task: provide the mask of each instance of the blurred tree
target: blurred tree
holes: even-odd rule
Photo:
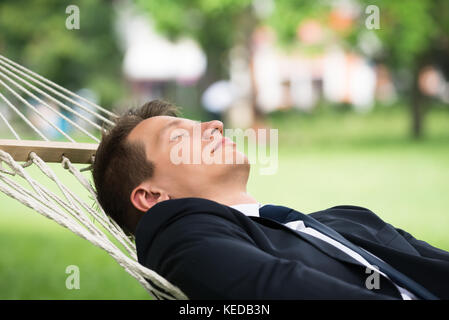
[[[356,0],[345,2],[359,8],[358,19],[347,32],[342,32],[338,34],[350,50],[359,50],[360,36],[365,32],[374,32],[381,44],[381,49],[372,57],[375,62],[387,65],[395,74],[403,96],[408,97],[411,111],[411,130],[413,137],[417,138],[422,135],[423,119],[423,98],[418,88],[418,76],[423,67],[430,64],[437,65],[449,78],[449,0],[403,0],[399,1],[383,0]],[[330,12],[332,7],[345,4],[341,1],[313,1],[277,0],[275,13],[270,19],[285,44],[297,43],[296,32],[299,23],[303,20],[312,16],[325,22]],[[372,4],[379,8],[380,18],[380,28],[368,30],[365,23],[370,14],[365,9]]]
[[[46,0],[29,1],[23,0],[1,0],[0,5],[0,53],[26,66],[34,71],[71,90],[75,91],[87,87],[99,94],[101,104],[109,108],[121,95],[121,55],[116,45],[113,26],[113,9],[109,1],[95,0],[82,0],[76,1]],[[71,30],[66,28],[66,19],[71,15],[65,12],[68,5],[77,5],[80,12],[80,28]]]
[[[196,40],[202,48],[207,58],[207,68],[206,73],[201,82],[201,86],[203,90],[215,81],[229,78],[229,57],[231,49],[237,46],[244,48],[246,53],[243,58],[250,64],[251,46],[251,35],[258,22],[252,4],[254,0],[187,0],[183,1],[167,0],[136,0],[139,5],[148,13],[150,18],[155,24],[156,29],[172,39],[183,36],[189,36]],[[258,115],[254,97],[250,97],[254,112]]]
[[[149,15],[158,30],[167,36],[173,39],[183,36],[189,36],[198,41],[207,56],[208,62],[208,66],[205,78],[208,84],[228,75],[228,55],[231,48],[239,41],[246,37],[252,31],[253,26],[248,19],[253,20],[249,8],[252,0],[187,0],[183,1],[169,0],[162,1],[152,0],[137,0],[137,2]],[[243,23],[248,22],[246,27]]]
[[[362,34],[373,31],[381,45],[381,49],[371,57],[375,62],[387,65],[395,75],[403,96],[408,97],[411,111],[411,132],[416,138],[421,136],[423,123],[423,98],[418,88],[418,75],[424,66],[431,63],[436,64],[448,75],[449,37],[449,2],[445,0],[404,0],[400,1],[378,0],[374,3],[370,0],[336,1],[327,0],[319,1],[276,0],[274,13],[266,19],[275,29],[282,43],[288,47],[298,45],[297,34],[298,26],[303,20],[313,18],[325,24],[332,24],[332,10],[337,6],[350,6],[358,12],[356,20],[350,23],[350,27],[339,30],[331,26],[335,34],[324,46],[334,41],[341,43],[350,50],[360,50],[359,44]],[[188,35],[198,40],[208,58],[208,68],[205,80],[206,85],[227,75],[228,57],[230,49],[238,43],[245,43],[249,49],[251,33],[259,22],[253,10],[255,2],[270,2],[266,0],[196,0],[176,1],[136,0],[151,16],[159,30],[172,37]],[[369,30],[365,24],[370,14],[365,9],[370,5],[378,6],[380,15],[380,29]]]
[[[434,65],[438,67],[446,74],[446,79],[449,75],[449,67],[448,63],[449,51],[449,2],[445,0],[408,0],[396,1],[381,0],[374,2],[380,9],[380,29],[374,31],[382,43],[382,49],[375,58],[379,62],[385,63],[398,74],[405,70],[409,75],[410,81],[403,83],[404,95],[409,98],[411,110],[411,126],[413,137],[418,138],[422,135],[424,115],[424,100],[418,86],[419,74],[426,65]],[[361,5],[367,6],[374,3],[370,0],[360,0]],[[399,81],[403,80],[407,81],[407,77],[399,77]],[[363,28],[362,24],[357,29],[359,33]],[[363,18],[360,22],[364,24]]]

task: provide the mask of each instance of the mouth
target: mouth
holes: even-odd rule
[[[235,145],[235,144],[232,140],[227,137],[225,137],[223,136],[221,140],[216,144],[212,151],[213,154],[217,149],[218,149],[224,146],[225,145],[229,144],[231,145]]]

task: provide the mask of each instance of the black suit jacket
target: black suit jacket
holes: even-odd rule
[[[185,198],[159,202],[143,216],[136,229],[136,243],[139,262],[157,272],[179,288],[191,299],[401,299],[398,289],[387,279],[380,276],[379,289],[368,289],[365,282],[373,274],[352,258],[325,242],[309,235],[295,231],[282,224],[282,216],[275,220],[247,216],[232,208],[209,200],[197,198]],[[368,209],[352,206],[338,206],[310,214],[313,218],[337,231],[351,242],[369,251],[424,287],[439,298],[449,299],[449,253],[434,247],[383,221]]]

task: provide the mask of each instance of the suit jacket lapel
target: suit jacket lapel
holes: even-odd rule
[[[345,253],[334,246],[322,240],[310,235],[306,233],[291,229],[291,228],[275,220],[270,218],[254,217],[249,217],[253,220],[265,225],[272,227],[280,228],[292,233],[309,243],[324,253],[331,257],[344,262],[353,264],[364,268],[366,267]]]
[[[286,207],[269,205],[261,208],[261,216],[271,211],[278,211],[283,213],[283,218],[288,211],[287,218],[281,223],[284,223],[301,219],[309,226],[341,243],[359,254],[372,264],[377,266],[393,280],[397,283],[407,288],[421,298],[430,299],[438,299],[435,295],[418,283],[392,267],[380,259],[365,252],[360,247],[350,242],[337,232],[331,228],[308,216]]]
[[[284,225],[287,223],[293,221],[304,220],[304,214],[290,208],[282,206],[265,205],[261,207],[259,211],[262,218],[269,219],[277,223],[280,227],[295,233],[296,235],[305,240],[329,256],[344,262],[353,264],[366,267],[353,258],[332,245],[323,240],[317,238],[306,233],[300,231],[294,230]]]

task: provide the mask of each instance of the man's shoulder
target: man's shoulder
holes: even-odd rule
[[[136,229],[136,237],[144,233],[147,234],[157,233],[157,230],[165,226],[172,224],[176,221],[182,219],[183,221],[195,219],[193,220],[213,220],[217,217],[229,217],[232,213],[230,208],[214,201],[202,198],[195,198],[186,198],[172,199],[160,202],[155,205],[146,212],[140,220]]]
[[[164,251],[160,248],[179,247],[187,242],[198,241],[204,242],[208,239],[226,236],[231,236],[236,239],[243,239],[247,240],[248,237],[241,226],[245,224],[242,220],[250,220],[234,209],[211,200],[200,198],[182,198],[178,199],[172,199],[158,203],[145,213],[137,226],[135,235],[139,261],[143,261],[149,249],[157,247],[157,251]]]
[[[371,210],[364,207],[353,205],[338,205],[322,210],[311,213],[309,215],[321,222],[327,222],[333,220],[350,221],[364,223],[374,224],[382,227],[385,223],[380,216],[379,216]]]
[[[172,199],[160,202],[155,205],[146,212],[140,220],[136,229],[136,238],[146,238],[150,235],[155,235],[169,226],[177,224],[192,224],[201,222],[206,223],[237,223],[238,221],[246,218],[243,214],[232,208],[214,201],[202,198],[192,198],[186,198]]]
[[[378,241],[381,237],[383,242],[387,238],[387,240],[398,235],[398,234],[394,227],[385,221],[378,215],[371,210],[364,207],[352,205],[339,205],[320,211],[309,214],[315,219],[341,233],[350,234],[374,241]]]

